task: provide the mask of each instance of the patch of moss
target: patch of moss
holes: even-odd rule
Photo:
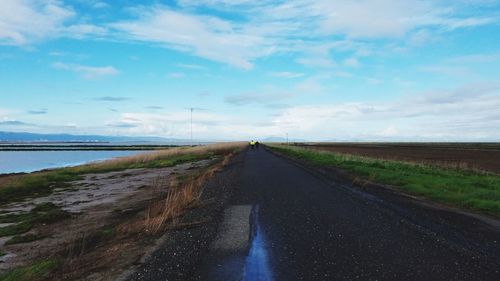
[[[59,263],[57,259],[50,259],[38,261],[30,265],[17,268],[5,273],[0,274],[0,281],[40,281],[45,279],[49,277],[51,272],[57,267]]]
[[[25,235],[17,235],[13,237],[5,242],[5,245],[18,244],[22,243],[26,243],[38,240],[44,238],[41,236],[32,234],[29,234]]]
[[[33,226],[33,224],[29,221],[24,221],[22,222],[10,225],[0,228],[0,237],[17,235],[20,234],[24,233],[30,230]]]
[[[14,214],[9,214],[0,216],[0,222],[7,223],[14,223],[14,224],[0,228],[0,237],[7,236],[11,236],[20,234],[24,233],[28,231],[36,224],[47,224],[57,222],[71,217],[71,214],[63,210],[58,206],[52,203],[44,203],[38,205],[34,208],[28,213]]]

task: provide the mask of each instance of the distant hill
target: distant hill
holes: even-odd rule
[[[286,142],[287,140],[286,138],[280,137],[268,137],[261,140],[259,141],[264,142]],[[303,139],[288,139],[289,142],[305,142],[305,140]]]
[[[120,136],[85,135],[59,134],[40,134],[24,132],[4,132],[0,131],[0,142],[151,142],[174,143],[188,143],[190,140],[164,138],[158,137],[142,137]]]

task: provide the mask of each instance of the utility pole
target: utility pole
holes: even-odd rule
[[[193,145],[193,133],[192,129],[193,121],[193,112],[194,108],[191,107],[190,110],[190,143],[192,147]]]
[[[286,134],[286,144],[289,145],[288,135],[288,131]]]

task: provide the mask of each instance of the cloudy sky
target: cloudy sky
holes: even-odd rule
[[[193,130],[195,138],[214,140],[260,138],[274,136],[313,140],[460,140],[500,141],[500,0],[320,0],[260,1],[238,0],[120,1],[77,0],[69,1],[45,0],[0,0],[0,131],[148,136],[189,138],[189,108],[194,108]]]

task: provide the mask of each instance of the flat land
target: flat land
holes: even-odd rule
[[[181,147],[176,145],[108,145],[86,144],[32,144],[0,144],[0,151],[95,151],[136,150],[143,150],[147,151],[158,150],[162,150],[177,147]]]
[[[313,143],[308,144],[297,144],[298,146],[341,153],[384,159],[398,160],[450,167],[476,169],[488,171],[496,173],[500,173],[500,143]]]
[[[0,178],[0,280],[38,281],[47,280],[115,280],[134,265],[156,245],[156,241],[170,230],[198,224],[207,218],[185,221],[182,215],[189,210],[203,207],[205,203],[200,200],[203,190],[203,184],[225,165],[234,152],[243,148],[243,144],[218,144],[206,146],[174,148],[79,166],[31,173],[5,176]]]
[[[226,175],[233,193],[226,205],[215,235],[208,235],[212,223],[185,231],[176,244],[165,242],[138,270],[128,281],[185,280],[425,280],[500,280],[500,253],[498,228],[477,217],[467,215],[444,208],[433,207],[418,200],[373,186],[367,187],[359,186],[344,179],[333,170],[318,170],[314,167],[270,152],[265,148],[247,150],[230,168],[233,176]],[[208,238],[212,239],[202,245],[195,243]]]
[[[23,232],[15,239],[1,248],[5,263],[17,260],[21,265],[6,275],[0,274],[0,280],[125,280],[132,281],[185,280],[500,280],[500,222],[497,218],[460,210],[407,194],[405,186],[417,191],[428,191],[427,197],[438,201],[456,196],[458,206],[462,198],[495,201],[484,210],[493,210],[499,201],[497,192],[500,176],[492,173],[459,170],[333,153],[290,146],[271,145],[241,151],[227,148],[225,153],[210,153],[203,148],[178,149],[178,155],[159,152],[150,157],[139,156],[94,167],[86,166],[41,174],[46,176],[36,180],[47,192],[27,190],[10,197],[4,205],[3,221],[8,224],[12,220],[31,222],[32,230],[24,229],[27,223],[2,227],[4,232]],[[24,187],[33,181],[26,178],[15,185],[7,177],[2,188]],[[401,185],[401,189],[393,189],[371,182],[393,181]],[[357,175],[366,175],[369,181],[353,180],[342,171],[351,171]],[[172,213],[169,208],[180,201],[182,209]],[[184,152],[195,153],[197,157],[184,158]],[[191,182],[199,183],[201,188],[190,189]],[[44,256],[55,248],[61,248],[54,255]],[[182,203],[184,194],[190,195],[191,200]],[[28,201],[34,204],[30,210],[25,205]],[[219,161],[214,171],[212,161]],[[167,221],[163,216],[164,212],[170,215]],[[483,210],[479,204],[473,210]]]

